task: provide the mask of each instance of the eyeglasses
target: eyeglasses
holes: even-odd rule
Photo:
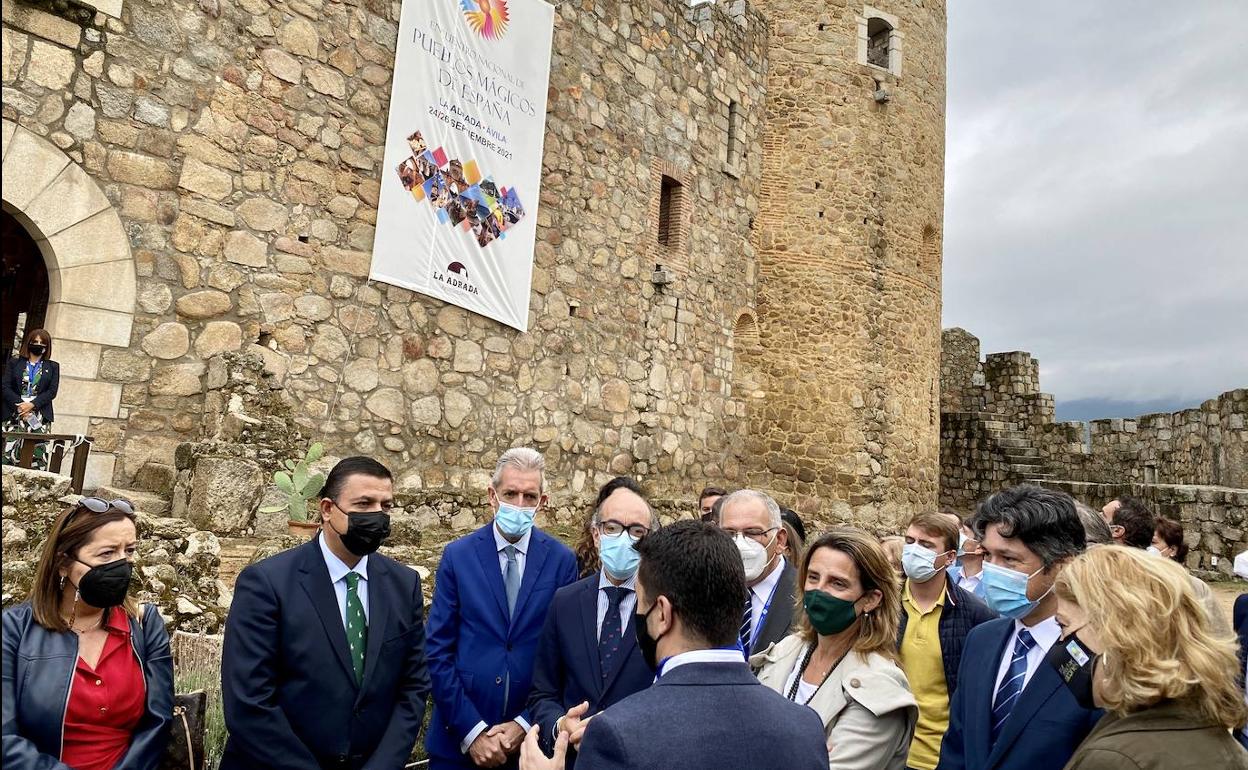
[[[649,528],[643,525],[637,524],[626,526],[620,522],[614,520],[600,521],[599,528],[602,533],[608,536],[616,536],[627,530],[630,537],[635,540],[640,540],[647,536],[649,532]]]
[[[765,538],[768,534],[777,530],[777,527],[765,529],[755,528],[749,528],[742,530],[721,527],[721,530],[731,538],[735,538],[739,534],[755,540]]]

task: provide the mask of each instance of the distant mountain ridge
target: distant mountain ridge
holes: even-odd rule
[[[1135,401],[1100,398],[1088,398],[1063,401],[1059,397],[1056,401],[1056,420],[1060,422],[1071,421],[1085,421],[1110,418],[1128,418],[1160,412],[1174,412],[1199,406],[1205,399],[1183,399],[1171,397],[1148,400]]]

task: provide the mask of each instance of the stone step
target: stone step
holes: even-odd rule
[[[997,443],[1001,446],[1008,449],[1011,448],[1032,449],[1032,445],[1028,439],[1020,437],[1002,437],[997,439]]]
[[[1011,473],[1027,477],[1033,477],[1044,474],[1045,470],[1043,466],[1026,464],[1010,464],[1010,469]]]
[[[254,552],[264,540],[260,538],[234,538],[224,537],[219,539],[221,547],[220,556],[219,579],[232,589],[237,576],[248,564]]]
[[[165,498],[151,492],[127,489],[108,485],[103,485],[96,489],[94,496],[105,500],[126,499],[130,501],[138,511],[151,516],[167,516],[170,509],[169,501]]]
[[[1040,456],[1039,451],[1033,448],[1028,450],[1011,449],[1003,452],[1006,458],[1011,462],[1017,464],[1028,464],[1029,461],[1038,461]]]

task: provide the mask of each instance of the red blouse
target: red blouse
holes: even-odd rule
[[[108,633],[101,656],[94,668],[78,657],[65,715],[62,762],[77,770],[111,770],[125,754],[130,744],[133,732],[143,715],[146,707],[146,685],[142,670],[131,644],[129,618],[123,610],[109,610],[106,626]]]

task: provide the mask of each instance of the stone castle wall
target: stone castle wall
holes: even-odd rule
[[[60,395],[67,403],[93,388],[98,402],[65,412],[59,427],[95,435],[95,457],[117,456],[115,468],[92,468],[99,479],[169,478],[176,445],[199,437],[211,357],[230,349],[262,354],[274,383],[284,388],[300,429],[339,454],[370,452],[402,472],[407,486],[477,487],[501,450],[523,442],[544,450],[556,489],[586,495],[608,474],[632,472],[661,489],[688,493],[708,479],[741,482],[745,403],[731,388],[734,320],[754,299],[754,267],[748,227],[757,202],[768,32],[760,16],[744,6],[691,8],[664,0],[562,4],[557,10],[530,325],[527,335],[406,290],[368,282],[399,3],[124,0],[103,11],[6,0],[3,31],[5,146],[30,177],[28,197],[6,181],[6,208],[35,230],[25,210],[69,163],[102,191],[89,205],[116,210],[115,227],[129,246],[129,258],[131,293],[99,277],[75,303],[116,295],[119,338],[108,345],[75,343],[70,323],[58,323],[57,352],[74,380]],[[669,248],[654,236],[661,174],[682,183],[684,216]],[[33,231],[59,276],[57,239],[90,243],[93,219],[62,235]],[[731,173],[724,172],[731,101],[741,159]],[[651,284],[656,263],[669,269],[671,284]],[[140,474],[150,462],[163,472]]]
[[[871,2],[882,17],[894,16],[889,70],[866,63],[866,7],[858,2],[801,3],[790,0],[767,0],[756,4],[771,22],[772,39],[759,211],[753,240],[759,257],[758,321],[760,346],[741,357],[746,368],[757,374],[764,397],[749,401],[749,446],[756,477],[794,498],[797,510],[814,510],[827,497],[847,501],[860,521],[893,518],[936,501],[938,450],[941,243],[945,85],[945,3]]]
[[[1036,481],[1071,491],[1097,509],[1117,494],[1137,494],[1157,503],[1159,513],[1182,518],[1193,553],[1188,565],[1214,569],[1213,558],[1228,560],[1247,546],[1241,528],[1248,506],[1248,389],[1231,390],[1192,409],[1128,419],[1105,419],[1088,422],[1056,422],[1053,396],[1040,392],[1038,361],[1025,352],[993,353],[978,361],[979,342],[962,328],[944,331],[941,400],[941,503],[968,510],[999,488],[1026,481]]]

